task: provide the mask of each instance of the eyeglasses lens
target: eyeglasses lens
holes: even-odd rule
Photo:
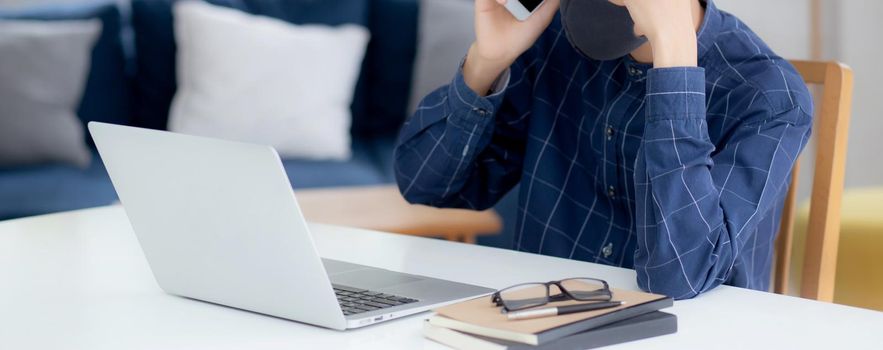
[[[563,280],[559,284],[570,293],[575,300],[609,300],[611,296],[603,282],[597,280],[578,278]]]
[[[500,292],[500,298],[504,306],[510,311],[528,308],[542,305],[547,303],[547,290],[545,285],[540,283],[535,284],[528,284],[511,287]]]

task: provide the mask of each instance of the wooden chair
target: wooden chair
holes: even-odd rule
[[[851,112],[853,85],[853,71],[848,67],[838,62],[792,61],[794,65],[803,77],[807,84],[818,85],[823,89],[816,113],[813,131],[816,141],[815,167],[812,188],[809,221],[800,290],[801,297],[831,302],[833,298],[840,226],[841,199],[843,191],[849,120]],[[784,295],[787,291],[792,248],[796,205],[796,186],[800,169],[798,160],[793,169],[790,189],[785,201],[779,235],[776,244],[776,259],[774,291]]]

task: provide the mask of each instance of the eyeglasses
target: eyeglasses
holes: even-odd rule
[[[523,283],[499,290],[492,295],[492,301],[496,306],[501,307],[503,312],[517,311],[545,305],[551,302],[571,300],[584,301],[608,301],[612,299],[612,293],[606,281],[592,278],[570,278],[562,280],[539,283]]]

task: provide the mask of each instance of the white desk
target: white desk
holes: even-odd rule
[[[121,207],[109,207],[0,223],[0,349],[346,349],[441,349],[440,345],[423,339],[420,333],[422,314],[353,331],[339,332],[163,294],[156,285]],[[696,299],[678,302],[669,310],[679,316],[678,334],[617,346],[618,349],[695,349],[718,348],[755,349],[883,349],[883,313],[722,286]],[[325,257],[498,288],[524,281],[542,281],[571,276],[591,276],[605,279],[618,288],[636,288],[634,271],[592,264],[444,241],[316,225],[314,229],[318,248]]]

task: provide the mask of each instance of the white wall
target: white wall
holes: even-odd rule
[[[883,185],[883,119],[883,41],[880,37],[883,33],[883,1],[875,0],[831,0],[840,5],[840,11],[836,14],[840,29],[839,45],[833,53],[840,60],[851,66],[855,73],[855,85],[853,115],[850,133],[849,155],[847,170],[847,186],[856,186]]]
[[[790,59],[808,59],[810,55],[810,39],[808,33],[810,22],[810,11],[809,0],[715,0],[716,5],[721,9],[737,16],[745,22],[773,48],[780,56]]]

